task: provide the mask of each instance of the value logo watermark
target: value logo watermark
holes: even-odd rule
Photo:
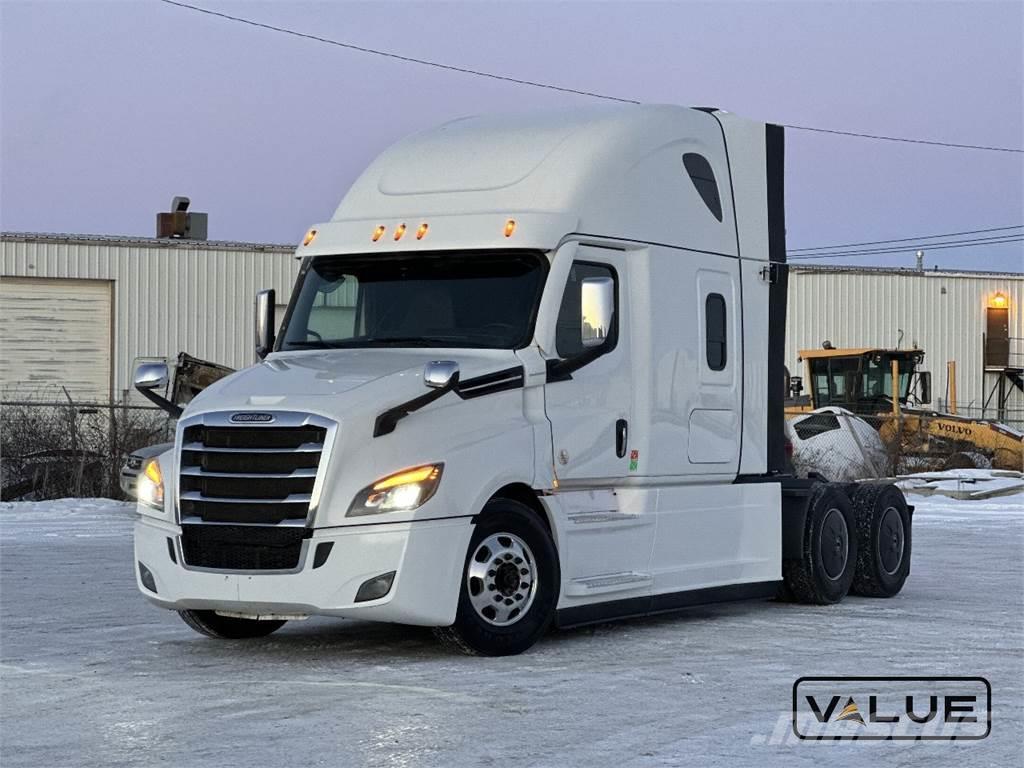
[[[987,738],[991,730],[991,685],[984,677],[899,677],[801,677],[793,684],[792,705],[792,732],[801,740],[828,741],[851,740],[899,740],[906,741],[975,740]]]

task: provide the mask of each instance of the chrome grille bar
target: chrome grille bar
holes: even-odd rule
[[[211,524],[262,527],[311,525],[323,479],[323,468],[337,429],[337,423],[316,415],[296,412],[273,411],[258,414],[215,411],[179,420],[178,437],[180,444],[177,504],[178,519],[192,524]]]

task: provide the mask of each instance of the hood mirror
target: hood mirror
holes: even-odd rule
[[[425,365],[423,377],[424,383],[427,388],[448,390],[453,388],[458,384],[460,372],[458,363],[454,361],[431,361]]]
[[[168,400],[156,391],[167,388],[169,376],[169,368],[165,362],[148,362],[140,364],[136,369],[133,379],[134,386],[138,392],[175,418],[180,416],[183,409]]]
[[[134,386],[137,390],[149,390],[162,389],[166,388],[169,376],[168,365],[164,362],[147,362],[139,365],[136,369],[133,382]]]

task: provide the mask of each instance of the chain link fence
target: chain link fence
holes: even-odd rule
[[[42,500],[60,498],[99,497],[125,499],[120,487],[120,472],[127,455],[140,448],[172,440],[174,425],[165,412],[155,407],[113,401],[101,402],[76,400],[64,391],[61,398],[41,396],[16,398],[7,395],[0,402],[0,499],[5,500]]]

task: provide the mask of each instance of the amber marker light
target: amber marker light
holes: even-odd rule
[[[419,483],[428,480],[436,480],[440,474],[440,468],[436,465],[428,465],[397,473],[377,482],[373,486],[373,491],[381,491],[398,486],[414,483]]]
[[[374,231],[372,238],[372,242],[378,242],[385,232],[387,228],[383,225],[379,225]]]
[[[506,223],[504,229],[504,235],[506,238],[511,237],[514,232],[516,228],[516,221],[513,219],[508,219]]]
[[[422,240],[427,233],[429,226],[427,223],[422,223],[419,227],[416,233],[416,240]]]
[[[311,244],[314,240],[317,235],[317,229],[310,229],[308,231],[303,239],[302,244],[303,246],[307,246]]]
[[[404,235],[407,228],[406,224],[402,223],[397,227],[393,239],[398,242]]]

